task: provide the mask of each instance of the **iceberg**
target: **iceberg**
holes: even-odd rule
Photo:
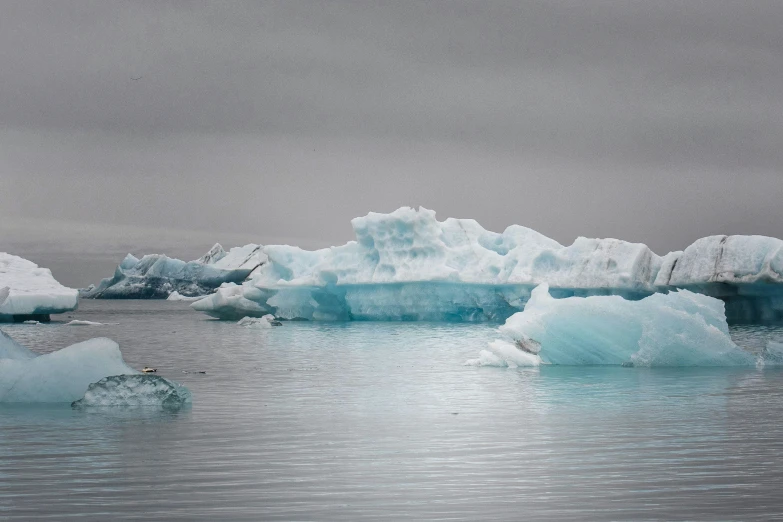
[[[118,345],[112,340],[105,338],[97,338],[78,343],[48,354],[38,355],[17,344],[5,334],[0,338],[0,403],[70,403],[82,397],[90,384],[110,375],[129,374],[138,373],[124,363]]]
[[[450,218],[440,223],[432,210],[403,207],[389,214],[372,213],[351,221],[357,239],[341,246],[312,251],[290,246],[268,245],[262,248],[267,260],[242,285],[224,285],[213,294],[192,304],[193,308],[218,318],[236,320],[246,316],[260,317],[269,313],[282,319],[344,320],[501,321],[523,308],[533,288],[543,281],[549,282],[558,296],[615,294],[633,298],[640,298],[655,292],[654,280],[663,260],[644,245],[612,239],[579,238],[568,248],[526,227],[512,225],[502,233],[488,232],[474,220]]]
[[[95,407],[155,407],[167,410],[175,410],[192,403],[191,392],[182,385],[159,376],[140,374],[142,375],[117,375],[106,377],[95,383],[90,384],[86,392],[82,398],[73,402],[72,406],[79,409]]]
[[[222,285],[217,291],[190,306],[219,319],[238,320],[245,316],[260,317],[269,313],[280,319],[332,320],[484,321],[499,322],[524,309],[534,287],[546,282],[554,298],[617,295],[633,301],[681,288],[724,300],[728,319],[735,322],[783,321],[783,240],[758,236],[714,236],[698,240],[685,250],[658,256],[643,244],[613,239],[578,238],[567,247],[529,228],[513,225],[501,233],[487,231],[472,219],[436,220],[435,211],[403,207],[389,214],[373,213],[351,220],[356,239],[344,245],[312,251],[285,245],[268,245],[261,248],[266,261],[245,281]]]
[[[575,297],[556,299],[550,295],[548,285],[542,284],[533,291],[524,311],[514,314],[499,328],[500,338],[490,343],[477,359],[471,360],[465,364],[501,366],[537,366],[543,364],[568,365],[613,365],[655,367],[715,366],[753,366],[760,362],[759,357],[737,346],[730,337],[722,300],[685,290],[653,295],[634,302],[618,296]],[[539,351],[528,349],[533,342],[539,345]]]
[[[257,268],[267,261],[260,245],[252,244],[233,248],[226,252],[220,244],[216,244],[208,253],[196,260],[187,262],[160,254],[145,255],[140,259],[129,253],[118,266],[113,277],[104,279],[96,286],[92,285],[86,289],[82,290],[81,295],[86,298],[123,299],[165,299],[177,292],[178,299],[202,296],[211,292],[222,284],[229,282],[242,282]]]
[[[34,263],[23,258],[6,253],[0,252],[0,322],[7,322],[14,321],[21,322],[29,320],[42,321],[49,321],[51,314],[63,313],[75,310],[78,305],[78,291],[64,286],[54,279],[49,269],[39,267]]]
[[[116,342],[106,338],[97,338],[78,343],[48,354],[39,355],[22,346],[0,330],[0,403],[76,403],[80,406],[108,406],[157,405],[166,409],[191,402],[190,392],[178,383],[160,377],[144,375],[128,366],[124,361]]]

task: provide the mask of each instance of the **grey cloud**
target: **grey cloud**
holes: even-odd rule
[[[489,228],[500,229],[513,222],[530,226],[567,243],[578,235],[611,236],[646,242],[660,252],[683,247],[698,236],[722,232],[780,234],[783,151],[783,6],[777,1],[588,2],[574,1],[533,2],[53,2],[19,1],[5,3],[0,33],[0,214],[146,227],[171,227],[248,234],[258,237],[309,238],[312,244],[350,239],[350,217],[405,205],[425,205],[445,216],[474,217]]]

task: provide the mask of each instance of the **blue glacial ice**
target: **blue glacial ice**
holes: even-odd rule
[[[547,282],[554,297],[617,295],[633,300],[683,287],[724,299],[730,319],[748,321],[783,319],[782,240],[757,236],[718,236],[701,239],[683,251],[660,257],[644,245],[613,239],[578,238],[568,247],[527,228],[513,224],[502,233],[487,231],[472,219],[448,219],[438,222],[433,211],[403,207],[389,214],[372,213],[352,220],[356,240],[340,246],[311,251],[285,245],[268,245],[260,249],[266,259],[243,284],[223,284],[215,293],[192,304],[193,308],[218,318],[236,320],[246,316],[273,315],[280,319],[343,320],[500,321],[523,309],[534,287]]]
[[[82,398],[72,403],[73,407],[78,409],[101,407],[152,407],[170,410],[175,410],[192,403],[191,391],[176,382],[155,375],[137,374],[135,375],[117,375],[106,377],[95,383],[90,384],[86,392]]]
[[[35,263],[20,257],[0,252],[0,322],[20,321],[29,320],[48,321],[50,314],[64,313],[76,309],[78,304],[78,291],[64,286],[54,279],[49,269],[38,267]]]
[[[39,355],[22,346],[0,330],[0,403],[71,403],[84,397],[90,385],[111,377],[121,382],[132,376],[140,376],[139,372],[131,368],[124,362],[117,343],[107,338],[97,338],[78,343],[48,354]],[[128,385],[121,388],[124,392],[105,395],[102,401],[105,405],[111,404],[110,398],[114,397],[116,405],[123,405],[156,403],[161,396],[160,388],[138,387]],[[189,393],[177,383],[165,382],[175,388],[180,397],[190,397]],[[86,403],[93,403],[94,399],[88,397]],[[134,398],[132,392],[140,393]],[[144,396],[148,391],[150,396]]]
[[[20,346],[12,341],[7,335],[0,336],[0,403],[51,403],[62,402],[69,403],[82,397],[90,384],[110,375],[138,373],[124,363],[118,345],[110,339],[98,338],[78,343],[48,354],[38,355],[26,349],[20,350]]]
[[[730,338],[722,300],[684,290],[654,295],[633,302],[618,296],[573,297],[558,300],[551,296],[547,285],[542,284],[533,291],[524,311],[514,314],[499,328],[500,338],[490,343],[477,357],[466,364],[497,366],[537,366],[541,364],[570,365],[617,365],[653,367],[720,366],[751,366],[764,362],[765,355],[774,363],[774,354],[761,354],[761,358],[737,346]]]
[[[129,253],[116,269],[113,277],[104,279],[96,286],[92,285],[81,292],[85,298],[133,299],[165,299],[175,293],[174,300],[209,294],[222,284],[229,282],[242,282],[258,267],[267,260],[260,246],[253,244],[232,248],[228,253],[217,243],[208,253],[196,260],[187,262],[160,254],[146,255],[139,259]]]

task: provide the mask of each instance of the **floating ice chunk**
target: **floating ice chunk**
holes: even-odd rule
[[[770,340],[763,350],[759,358],[759,365],[764,366],[768,365],[773,366],[783,366],[783,342],[774,341]]]
[[[78,290],[65,287],[55,280],[49,270],[45,268],[40,268],[34,263],[20,257],[0,252],[0,322],[23,318],[48,320],[49,315],[71,311],[76,309],[78,304]]]
[[[103,323],[85,320],[73,320],[65,324],[65,326],[101,326],[105,324]]]
[[[236,323],[240,326],[265,329],[273,327],[281,324],[276,321],[273,315],[268,314],[260,318],[252,317],[245,317]]]
[[[465,365],[482,366],[506,366],[510,367],[527,366],[538,366],[543,363],[540,356],[520,349],[517,343],[502,339],[498,339],[488,343],[488,350],[482,350],[477,359],[473,359],[466,361]]]
[[[192,302],[197,301],[206,297],[208,295],[186,296],[181,294],[175,290],[165,299],[171,301],[179,301]]]
[[[218,244],[198,260],[187,262],[158,254],[146,255],[139,259],[129,253],[116,269],[113,277],[102,280],[98,285],[82,290],[82,296],[89,298],[148,298],[163,299],[176,292],[180,295],[189,297],[206,295],[225,282],[242,282],[257,268],[267,261],[260,245],[253,244],[232,248],[228,253]]]
[[[753,366],[757,357],[734,344],[729,335],[722,301],[687,291],[653,295],[638,301],[630,301],[618,296],[599,296],[556,299],[550,295],[547,285],[541,285],[533,291],[524,311],[513,315],[498,329],[503,338],[489,344],[488,350],[496,359],[483,355],[484,364],[496,365],[498,359],[509,365],[536,365],[544,363],[566,365],[688,366]],[[520,348],[532,341],[540,343],[540,353],[536,355]],[[471,364],[480,364],[474,359]]]
[[[48,354],[37,356],[28,350],[21,351],[19,345],[11,347],[5,337],[1,340],[0,357],[0,402],[42,403],[51,402],[71,402],[82,397],[89,384],[111,375],[138,373],[124,363],[117,343],[107,338],[98,338],[78,343]]]
[[[72,406],[76,408],[103,407],[155,407],[170,410],[178,409],[192,402],[191,394],[187,388],[177,383],[159,376],[145,374],[141,375],[119,375],[106,377],[95,383],[90,384],[83,398],[73,402]]]
[[[191,304],[191,307],[196,310],[205,312],[212,316],[221,318],[238,320],[246,316],[260,317],[269,313],[269,307],[258,303],[245,297],[246,287],[228,283],[221,286],[217,292],[204,299],[199,300]],[[250,294],[253,289],[247,289]]]

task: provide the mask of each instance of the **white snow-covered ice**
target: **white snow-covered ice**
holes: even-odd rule
[[[613,239],[578,238],[568,247],[530,229],[514,224],[501,233],[487,231],[472,219],[436,220],[435,211],[403,207],[389,214],[372,213],[352,220],[356,240],[340,246],[311,251],[285,245],[268,245],[260,249],[266,259],[243,284],[223,284],[216,292],[190,306],[218,318],[238,320],[243,317],[271,314],[283,319],[348,320],[501,321],[523,309],[534,287],[547,282],[554,297],[616,295],[637,300],[652,294],[683,287],[724,299],[730,318],[744,320],[783,318],[783,286],[781,278],[781,240],[756,236],[719,236],[701,239],[683,251],[659,257],[645,245]]]
[[[264,316],[259,318],[255,317],[245,317],[238,321],[237,325],[245,327],[263,329],[268,329],[273,327],[273,323],[275,322],[275,318],[270,313]]]
[[[266,257],[260,245],[252,244],[233,248],[227,252],[217,243],[208,253],[196,260],[187,262],[160,254],[145,255],[140,259],[131,254],[127,255],[117,268],[113,277],[104,279],[98,285],[82,290],[82,296],[88,298],[132,298],[137,299],[152,298],[165,299],[175,292],[182,297],[202,296],[209,293],[222,284],[228,282],[242,282],[257,268],[266,262]]]
[[[166,300],[171,301],[179,301],[192,302],[197,301],[208,296],[204,295],[190,296],[185,296],[181,294],[176,290],[169,294]]]
[[[524,311],[514,314],[499,328],[500,338],[490,343],[478,358],[466,363],[476,365],[512,366],[536,366],[542,364],[571,365],[616,365],[658,367],[704,366],[754,366],[759,357],[737,346],[730,337],[726,321],[723,301],[685,290],[650,296],[634,302],[618,296],[575,297],[556,299],[551,296],[547,285],[542,284],[533,291]],[[540,352],[536,354],[520,349],[532,341],[540,344]]]
[[[664,266],[659,272],[654,284],[660,288],[685,288],[722,299],[726,304],[727,314],[732,320],[745,322],[778,321],[783,319],[783,243],[780,239],[762,236],[731,236],[720,235],[701,238],[681,252],[672,252],[665,257]]]
[[[6,253],[0,251],[0,322],[8,322],[17,319],[39,319],[48,320],[48,315],[63,313],[75,310],[78,305],[78,291],[64,286],[54,279],[49,269],[39,267],[34,263],[23,258]]]

